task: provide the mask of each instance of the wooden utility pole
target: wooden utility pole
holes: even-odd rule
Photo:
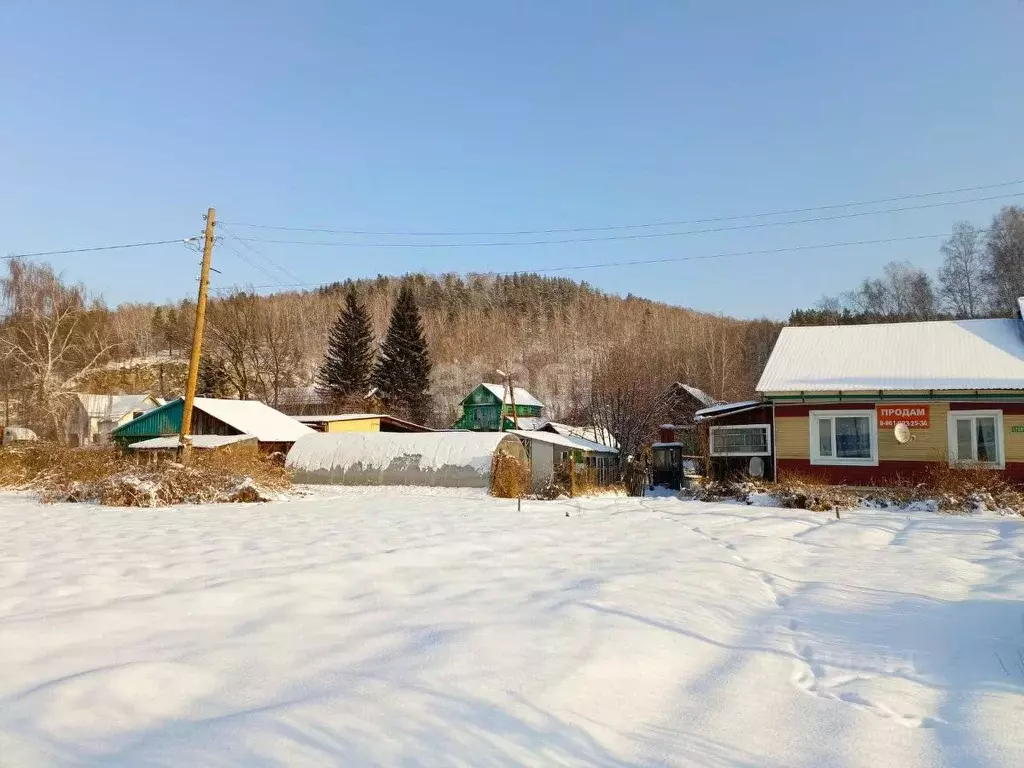
[[[518,418],[515,400],[514,390],[511,372],[511,366],[509,366],[509,370],[507,384],[512,411],[512,416],[514,429],[519,430]]]
[[[203,251],[192,346],[179,439],[178,456],[180,461],[187,463],[190,455],[191,447],[190,437],[193,406],[196,393],[204,327],[215,229],[215,209],[210,207],[206,216],[206,224]]]

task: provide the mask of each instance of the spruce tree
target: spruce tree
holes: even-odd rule
[[[317,391],[324,398],[337,405],[351,405],[355,401],[360,401],[367,393],[373,368],[373,335],[369,317],[357,300],[355,286],[350,286],[346,296],[345,305],[330,331],[324,361],[317,375]]]
[[[420,423],[426,421],[430,414],[430,400],[429,395],[431,363],[418,309],[411,290],[408,286],[404,286],[400,291],[391,315],[388,329],[372,379],[377,394],[389,409]]]
[[[220,398],[228,398],[231,393],[231,385],[230,378],[221,361],[204,355],[200,359],[200,363],[198,371],[196,394],[201,397]]]

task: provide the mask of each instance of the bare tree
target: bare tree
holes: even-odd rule
[[[620,469],[624,469],[629,457],[636,456],[651,439],[666,413],[671,376],[667,373],[670,369],[664,361],[658,360],[645,345],[630,341],[611,348],[595,364],[591,379],[591,396],[590,411],[593,424],[615,436],[620,448]]]
[[[1014,206],[1004,207],[994,219],[987,234],[985,246],[987,265],[986,276],[991,289],[991,309],[998,314],[1014,314],[1017,309],[1017,298],[1024,295],[1024,209]]]
[[[985,309],[985,256],[982,246],[982,232],[968,222],[962,220],[954,225],[951,237],[945,241],[939,249],[945,259],[938,272],[940,292],[947,306],[957,317],[970,318],[979,317]]]
[[[21,418],[53,438],[64,439],[63,424],[76,380],[92,372],[109,359],[117,344],[113,339],[109,314],[100,303],[89,304],[83,285],[67,285],[48,265],[38,265],[14,259],[9,264],[8,275],[0,280],[5,318],[0,336],[0,359],[13,369],[12,377],[21,382]]]
[[[887,263],[884,268],[884,277],[865,279],[857,289],[844,295],[845,302],[861,313],[893,318],[926,320],[934,318],[938,313],[937,302],[931,279],[924,270],[903,261]]]

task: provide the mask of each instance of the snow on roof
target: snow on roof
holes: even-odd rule
[[[697,422],[703,419],[758,406],[761,402],[754,400],[729,403],[723,403],[699,410],[695,412],[694,417]]]
[[[701,389],[678,381],[676,386],[685,391],[705,406],[711,406],[716,403],[715,399]]]
[[[1000,389],[1024,389],[1024,340],[1020,332],[1020,321],[1011,319],[987,319],[818,327],[788,327],[783,329],[757,386],[759,392],[917,390]]]
[[[254,436],[261,442],[292,442],[303,436],[314,432],[311,428],[259,401],[204,398],[195,398],[194,406],[204,412],[244,433]]]
[[[108,395],[76,393],[76,396],[90,417],[95,418],[119,420],[127,414],[140,410],[147,411],[157,406],[156,400],[148,393],[124,395]]]
[[[526,390],[520,387],[513,387],[514,397],[516,405],[536,407],[543,407],[544,404]],[[511,404],[511,400],[508,396],[505,385],[501,384],[484,383],[480,386],[484,387],[489,391],[500,401],[504,398],[504,404]]]
[[[485,485],[490,474],[493,457],[503,442],[510,443],[521,452],[523,448],[510,433],[449,431],[445,432],[411,433],[349,432],[333,433],[315,433],[303,437],[296,442],[287,455],[286,466],[295,471],[298,482],[448,485]]]
[[[509,434],[514,434],[522,438],[551,444],[575,450],[597,453],[605,453],[618,454],[618,449],[582,438],[543,431],[511,430]]]
[[[361,420],[379,418],[392,418],[383,414],[365,413],[352,413],[348,414],[333,414],[301,415],[293,417],[301,423],[335,421],[344,421]]]
[[[549,427],[559,434],[576,437],[595,442],[611,447],[618,448],[618,444],[613,435],[607,429],[596,426],[576,426],[558,422],[548,421],[540,427]]]
[[[299,415],[292,417],[302,423],[307,424],[377,419],[394,424],[403,425],[423,431],[436,431],[428,427],[388,414],[366,413],[356,414],[329,414]]]
[[[213,449],[236,443],[257,440],[254,436],[247,434],[239,435],[191,435],[191,443],[194,448],[201,449]],[[179,437],[175,435],[155,438],[139,441],[128,446],[132,450],[161,450],[176,449],[179,443]]]
[[[520,430],[536,430],[545,424],[544,419],[539,417],[528,417],[520,416],[514,421],[510,415],[506,417],[506,421],[509,422],[517,423]]]

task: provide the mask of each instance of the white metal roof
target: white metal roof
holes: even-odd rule
[[[518,405],[536,407],[543,407],[543,403],[526,390],[520,387],[513,387],[515,403]],[[481,384],[492,393],[500,401],[504,397],[504,404],[511,404],[511,399],[506,391],[506,386],[502,384],[485,383]]]
[[[576,437],[595,442],[618,449],[618,444],[613,435],[606,428],[595,426],[577,426],[551,421],[546,421],[540,428],[549,427],[559,434]]]
[[[571,449],[597,453],[606,453],[617,454],[618,450],[612,447],[581,438],[543,431],[512,430],[508,433],[527,439],[552,444]]]
[[[89,417],[114,420],[119,420],[126,415],[135,411],[148,411],[158,406],[157,400],[147,393],[124,395],[109,395],[76,393],[76,395]]]
[[[731,403],[723,403],[696,411],[694,415],[695,420],[699,421],[705,418],[714,416],[722,413],[743,410],[760,405],[760,401],[750,400]]]
[[[545,422],[541,417],[529,417],[519,416],[514,422],[518,423],[519,429],[524,430],[530,430],[530,431],[539,429]],[[512,416],[507,414],[506,421],[513,421]]]
[[[307,434],[315,433],[311,428],[259,401],[219,399],[209,398],[196,398],[194,404],[196,408],[233,427],[241,432],[254,436],[261,442],[292,442]]]
[[[1021,334],[1021,321],[1010,319],[947,321],[816,327],[788,327],[783,329],[757,386],[758,392],[916,390],[1024,389],[1024,338]]]
[[[191,443],[194,448],[203,449],[211,449],[246,441],[257,440],[254,436],[247,434],[239,435],[191,435]],[[164,450],[177,448],[179,441],[179,436],[169,436],[152,438],[131,444],[129,448],[133,450]]]

